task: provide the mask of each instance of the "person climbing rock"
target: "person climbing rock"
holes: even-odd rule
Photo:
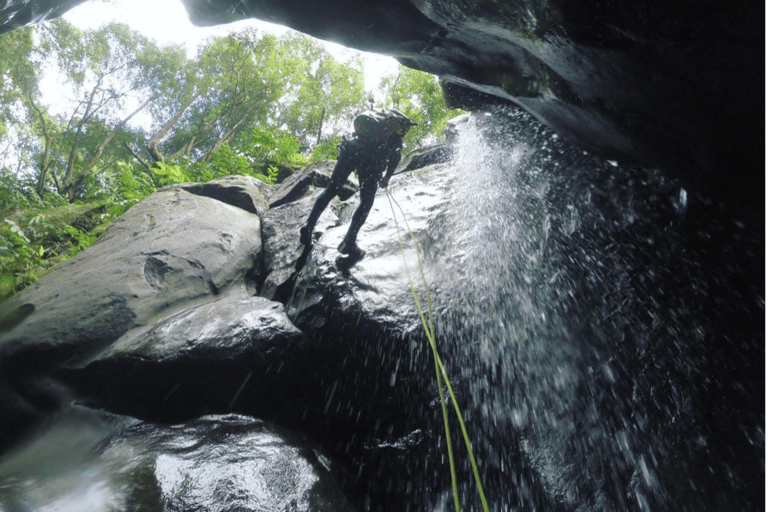
[[[312,238],[312,232],[318,219],[330,202],[338,193],[351,172],[357,170],[360,189],[360,202],[353,214],[347,234],[338,247],[339,253],[361,258],[365,254],[357,245],[357,236],[372,207],[378,186],[387,187],[389,180],[400,161],[403,139],[410,127],[416,125],[407,116],[395,109],[372,109],[357,116],[354,121],[354,133],[351,139],[343,139],[339,147],[339,155],[328,186],[319,194],[308,217],[306,225],[300,229],[300,240],[302,245],[310,246]]]

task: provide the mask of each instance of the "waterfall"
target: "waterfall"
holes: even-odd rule
[[[496,510],[536,510],[562,506],[567,510],[691,510],[718,510],[711,492],[691,482],[712,481],[709,468],[735,488],[743,483],[719,461],[701,466],[713,456],[714,430],[706,418],[706,391],[715,377],[706,347],[719,342],[720,332],[702,303],[711,291],[712,273],[692,254],[691,227],[715,231],[690,216],[688,192],[656,170],[627,166],[592,156],[566,143],[520,110],[509,110],[471,117],[460,132],[454,168],[456,178],[453,210],[435,221],[443,235],[427,256],[436,293],[442,356],[463,393],[462,404]],[[740,424],[748,443],[763,436],[760,423]],[[474,493],[468,477],[465,493]]]

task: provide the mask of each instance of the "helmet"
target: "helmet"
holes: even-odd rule
[[[418,124],[413,122],[404,114],[396,109],[391,109],[387,111],[390,116],[390,123],[394,126],[390,129],[402,137],[406,134],[411,127]]]

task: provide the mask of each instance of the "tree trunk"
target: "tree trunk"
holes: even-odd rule
[[[115,126],[108,135],[99,145],[94,153],[83,168],[72,182],[65,184],[65,191],[70,202],[75,200],[74,192],[83,182],[86,177],[91,171],[103,153],[104,150],[114,137],[118,131],[126,125],[128,121],[147,106],[156,97],[150,97],[140,106]]]
[[[326,112],[326,108],[324,106],[321,113],[321,115],[317,132],[317,135],[316,144],[319,144],[321,140],[322,129],[324,120],[324,117]]]
[[[134,158],[143,166],[148,170],[151,171],[151,166],[142,158],[140,154],[133,149],[126,141],[124,145]]]
[[[70,178],[73,168],[77,149],[82,132],[83,127],[91,114],[91,108],[96,94],[101,84],[104,75],[100,76],[90,94],[88,100],[84,114],[79,124],[71,150],[66,170],[62,181],[63,181],[65,188],[69,188],[67,184],[70,180]]]
[[[159,151],[157,147],[159,143],[168,133],[172,127],[176,124],[183,114],[191,105],[194,101],[202,95],[202,91],[198,91],[192,98],[181,107],[146,144],[147,148],[153,159],[157,162],[164,162],[164,156]]]

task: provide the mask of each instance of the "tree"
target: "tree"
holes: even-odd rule
[[[445,127],[449,118],[454,117],[458,113],[449,111],[445,104],[437,77],[433,75],[402,66],[400,66],[396,74],[383,76],[379,88],[385,94],[385,101],[377,106],[384,108],[395,108],[401,111],[419,125],[410,129],[405,139],[404,148],[410,150],[426,143],[432,143],[443,139]]]
[[[147,170],[156,169],[158,163],[186,162],[200,177],[217,176],[228,167],[242,169],[249,166],[251,160],[263,162],[263,168],[280,163],[306,163],[310,155],[309,151],[323,136],[337,142],[340,124],[363,106],[363,78],[359,59],[345,65],[338,62],[318,43],[307,38],[290,34],[280,38],[247,30],[240,33],[213,39],[202,49],[194,62],[179,66],[174,80],[166,85],[158,83],[158,99],[151,108],[156,121],[152,135],[146,142],[147,158],[137,149],[129,148],[135,159]],[[327,150],[310,154],[327,157]],[[205,162],[214,166],[203,170]]]
[[[49,108],[39,102],[39,90],[28,88],[24,100],[30,112],[30,125],[38,136],[35,155],[29,160],[37,180],[36,190],[41,195],[52,181],[56,191],[71,202],[77,198],[84,183],[93,174],[100,170],[99,163],[113,139],[124,130],[129,121],[155,99],[150,92],[156,72],[140,57],[148,52],[157,51],[153,42],[120,24],[111,24],[95,31],[81,31],[62,20],[39,26],[40,42],[36,51],[37,64],[52,66],[66,79],[72,97],[67,114],[51,115]]]
[[[7,134],[10,126],[21,121],[25,112],[24,99],[25,91],[36,90],[40,72],[38,68],[31,62],[31,55],[34,45],[32,28],[24,28],[7,33],[2,38],[2,45],[0,45],[0,135]]]
[[[284,50],[291,60],[294,68],[290,89],[286,91],[285,101],[278,105],[280,111],[274,113],[275,118],[283,121],[287,130],[294,134],[307,146],[312,146],[321,142],[324,134],[331,138],[337,134],[353,115],[365,107],[364,84],[361,58],[357,57],[345,63],[338,62],[316,41],[306,37],[290,34],[281,39]]]

